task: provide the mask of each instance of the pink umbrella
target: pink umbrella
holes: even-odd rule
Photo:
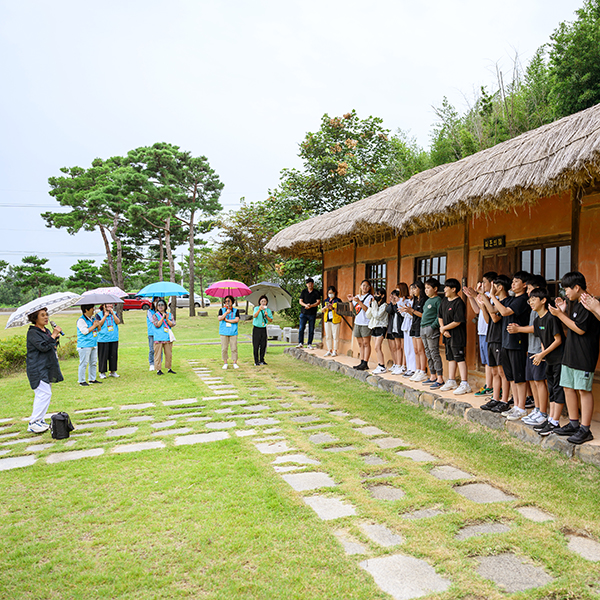
[[[234,280],[222,280],[224,281],[219,281],[212,284],[205,290],[205,293],[210,296],[223,298],[229,295],[236,297],[246,296],[252,293],[252,290],[242,282]]]
[[[106,294],[111,294],[120,298],[122,298],[128,295],[125,291],[122,290],[118,287],[115,286],[111,287],[102,287],[89,290],[83,293],[83,295],[95,293]]]

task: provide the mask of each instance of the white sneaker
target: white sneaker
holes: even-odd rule
[[[512,415],[514,412],[516,408],[516,407],[513,406],[508,410],[504,412],[501,413],[502,416],[506,418],[510,415]]]
[[[535,425],[539,425],[543,423],[547,420],[547,417],[543,416],[543,414],[538,409],[538,413],[533,417],[529,416],[529,423],[527,423],[535,426]]]
[[[457,389],[453,391],[453,394],[457,395],[461,395],[472,392],[472,390],[470,386],[467,381],[462,381]]]
[[[120,376],[115,372],[111,372],[109,375],[110,377],[119,378]]]
[[[420,370],[416,370],[410,378],[409,376],[409,381],[416,381],[419,376],[420,376],[421,372]]]
[[[222,368],[223,370],[227,370],[228,369],[228,365],[229,364],[225,363]]]
[[[296,348],[301,348],[299,349],[303,348],[303,344],[302,343],[298,343],[300,344],[297,344]]]
[[[332,355],[332,352],[331,351],[327,351],[324,355],[324,357],[327,357]]]
[[[522,418],[522,422],[528,425],[532,425],[536,422],[536,418],[539,413],[540,412],[538,407],[535,407],[527,416]]]
[[[407,367],[404,365],[403,365],[399,367],[400,371],[399,374],[403,375],[407,371]]]
[[[149,371],[154,371],[155,369],[154,365],[150,365],[149,367]]]
[[[506,416],[507,421],[513,421],[518,420],[527,415],[527,411],[525,409],[521,409],[517,407],[513,407],[513,413],[511,414]]]
[[[413,377],[410,380],[417,383],[420,383],[428,379],[428,378],[427,374],[423,371],[417,371]]]
[[[103,373],[98,373],[99,380],[100,379],[106,379],[106,375]]]
[[[393,365],[389,370],[390,373],[394,375],[399,375],[401,374],[400,369],[401,368],[397,365]]]
[[[40,421],[38,421],[33,423],[29,423],[27,431],[29,432],[38,433],[43,433],[49,429],[49,427],[47,423]]]
[[[438,391],[443,392],[450,391],[454,390],[458,388],[458,386],[455,380],[449,380],[441,387],[440,387]]]
[[[378,365],[371,373],[374,375],[382,374],[387,372],[387,370],[386,368],[381,366],[382,365]]]
[[[314,348],[314,346],[310,344],[307,347],[308,350],[313,350]]]
[[[237,363],[233,363],[233,368],[235,369],[239,369],[239,365]]]
[[[337,351],[334,350],[331,354],[332,357],[334,357],[338,355]]]

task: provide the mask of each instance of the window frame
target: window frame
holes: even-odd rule
[[[365,263],[365,279],[368,279],[371,283],[373,290],[374,290],[378,287],[380,287],[387,290],[387,261],[378,261],[380,262]],[[372,269],[375,269],[376,271],[381,270],[382,274],[379,274],[373,277]]]
[[[569,248],[566,258],[567,265],[565,273],[571,271],[572,249],[572,243],[569,241],[553,241],[555,242],[535,243],[517,247],[519,270],[541,275],[546,279],[548,290],[552,298],[560,294],[561,285],[560,287],[561,273],[560,262],[561,248]],[[548,279],[547,268],[548,250],[556,249],[554,260],[554,273],[552,278]],[[534,268],[535,252],[539,251],[539,268]],[[524,263],[524,253],[530,253],[528,263]]]
[[[442,287],[447,278],[447,253],[435,253],[437,254],[432,254],[415,257],[414,268],[414,281],[421,280],[424,284],[426,280],[432,277],[438,279]],[[421,274],[421,263],[424,263],[424,270],[430,272]],[[434,272],[434,265],[438,265],[437,266]],[[443,265],[443,272],[442,269],[442,263]]]

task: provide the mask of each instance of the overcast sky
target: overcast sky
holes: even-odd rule
[[[70,236],[63,230],[47,229],[38,213],[59,206],[48,194],[47,180],[65,166],[88,167],[95,157],[105,158],[162,140],[207,157],[225,185],[221,199],[226,210],[238,207],[240,197],[261,201],[277,185],[281,168],[298,166],[297,150],[307,131],[318,129],[322,114],[339,115],[356,108],[359,117],[380,116],[389,130],[406,130],[427,148],[435,112],[444,95],[462,111],[481,85],[495,86],[497,64],[509,79],[516,53],[525,65],[539,46],[547,42],[560,21],[571,20],[584,0],[505,0],[501,3],[478,0],[373,0],[369,3],[352,0],[287,1],[125,0],[90,3],[80,1],[0,0],[0,109],[1,113],[0,180],[0,258],[16,265],[28,252],[49,258],[52,270],[65,277],[78,258],[92,257],[100,264],[104,253],[99,232]]]

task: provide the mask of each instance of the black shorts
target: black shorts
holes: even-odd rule
[[[527,381],[525,372],[526,368],[527,354],[526,349],[518,350],[510,350],[503,348],[501,354],[500,361],[504,371],[507,380],[516,383],[523,383]]]
[[[398,339],[403,338],[403,334],[401,333],[399,333],[387,332],[385,336],[386,339]]]
[[[525,374],[527,381],[542,381],[546,380],[546,362],[542,361],[540,365],[536,366],[530,358],[534,355],[528,352],[527,354],[527,358]]]
[[[549,396],[549,401],[559,404],[565,404],[564,389],[560,386],[561,364],[546,364],[546,373]]]
[[[445,350],[446,359],[449,361],[464,362],[465,360],[465,347],[454,347],[447,343]]]
[[[380,337],[384,336],[386,332],[386,328],[384,327],[376,327],[372,329],[372,334],[371,332],[372,337]]]
[[[500,360],[501,350],[502,350],[501,343],[488,343],[488,359],[490,367],[497,367],[501,366]]]

